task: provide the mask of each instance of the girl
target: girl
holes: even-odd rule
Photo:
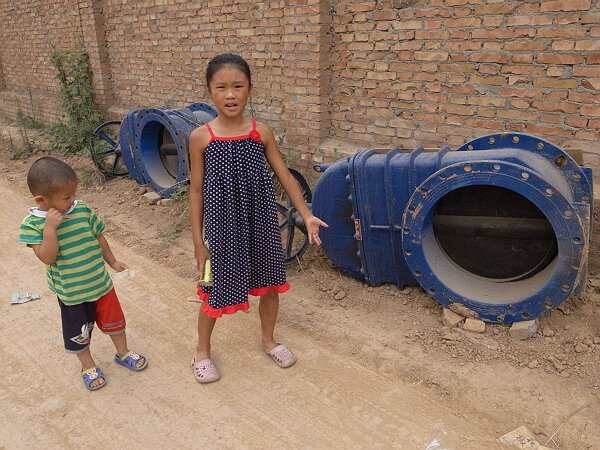
[[[194,130],[190,136],[191,179],[189,202],[195,258],[199,271],[203,273],[206,260],[210,259],[215,281],[212,287],[198,286],[198,297],[205,302],[198,316],[198,342],[192,366],[197,382],[205,383],[218,380],[221,376],[210,358],[210,339],[217,318],[241,310],[249,310],[248,295],[260,296],[259,313],[261,324],[261,339],[264,350],[281,368],[290,367],[297,359],[286,346],[275,341],[273,335],[279,304],[279,294],[290,290],[285,275],[284,261],[272,180],[266,164],[267,160],[306,225],[310,243],[320,245],[319,226],[328,226],[312,214],[305,202],[298,184],[290,173],[277,149],[273,133],[267,125],[244,117],[243,113],[251,91],[251,74],[247,62],[238,55],[224,54],[215,57],[209,62],[206,72],[206,82],[218,116],[209,123]]]

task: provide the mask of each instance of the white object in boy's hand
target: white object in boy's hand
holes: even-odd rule
[[[120,272],[115,272],[111,274],[113,281],[119,281],[124,279],[131,278],[135,277],[135,271],[134,271],[130,269],[127,269]]]

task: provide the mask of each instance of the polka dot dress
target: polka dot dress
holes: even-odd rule
[[[198,297],[205,302],[202,309],[209,317],[217,317],[248,309],[248,294],[260,296],[272,290],[282,293],[289,289],[285,274],[285,268],[272,179],[268,170],[261,138],[253,121],[252,130],[248,135],[237,137],[216,137],[208,124],[211,140],[205,151],[204,206],[205,237],[209,244],[213,277],[213,287],[198,286]]]

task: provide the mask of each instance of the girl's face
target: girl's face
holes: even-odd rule
[[[241,116],[247,103],[250,92],[250,86],[249,81],[244,72],[234,66],[224,66],[215,72],[209,84],[210,93],[214,104],[220,116],[231,118]]]

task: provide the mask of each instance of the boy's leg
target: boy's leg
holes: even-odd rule
[[[76,354],[81,364],[82,370],[87,370],[96,367],[96,363],[92,357],[89,347],[95,319],[95,305],[93,302],[70,306],[66,306],[58,299],[59,306],[60,304],[64,344],[67,352]],[[95,388],[105,383],[104,377],[99,377],[91,382],[90,387]]]
[[[117,355],[123,359],[129,352],[125,330],[126,324],[124,315],[114,288],[96,301],[96,322],[100,330],[109,335],[115,347]],[[134,364],[139,368],[146,366],[146,357],[140,356]]]
[[[217,319],[209,317],[200,309],[198,317],[198,341],[195,354],[195,361],[201,361],[210,358],[210,353],[211,347],[210,342],[212,333]]]
[[[278,313],[279,299],[278,293],[274,291],[270,291],[269,293],[260,297],[259,310],[259,315],[261,322],[261,340],[264,350],[268,352],[278,345],[274,338],[274,329]]]

